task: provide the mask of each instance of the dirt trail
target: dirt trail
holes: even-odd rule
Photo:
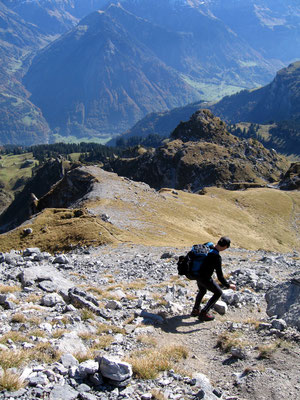
[[[275,348],[269,358],[260,358],[259,346],[272,344],[276,339],[271,336],[265,337],[255,329],[254,323],[263,317],[268,318],[263,311],[247,307],[229,310],[225,317],[215,313],[216,318],[214,321],[202,323],[187,313],[174,316],[166,316],[164,324],[156,331],[155,336],[161,345],[180,344],[189,349],[188,359],[177,365],[180,371],[185,371],[188,376],[197,373],[203,373],[209,378],[214,388],[222,392],[224,399],[231,398],[241,400],[267,400],[271,399],[278,400],[284,398],[296,399],[300,392],[300,382],[297,365],[300,361],[300,350],[298,344],[291,342],[282,342],[281,347]],[[229,328],[233,323],[241,328],[236,331],[242,338],[243,343],[249,349],[246,359],[233,358],[230,353],[222,351],[217,345],[219,336],[224,332],[234,335]]]

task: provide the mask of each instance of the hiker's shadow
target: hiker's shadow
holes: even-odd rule
[[[176,315],[176,316],[164,318],[164,322],[160,326],[160,327],[164,332],[169,333],[173,333],[188,334],[199,331],[203,330],[203,323],[201,323],[198,319],[194,318],[193,318],[189,315]],[[187,329],[185,328],[189,327],[192,329]],[[178,329],[178,328],[183,328],[179,330]]]

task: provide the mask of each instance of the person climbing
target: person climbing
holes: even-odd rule
[[[197,277],[197,285],[199,290],[195,300],[195,303],[191,315],[199,318],[200,321],[210,321],[214,319],[214,316],[210,315],[208,312],[222,295],[221,287],[211,278],[215,270],[218,279],[223,286],[235,290],[236,286],[230,283],[224,278],[222,270],[222,259],[219,253],[229,248],[231,242],[228,237],[223,236],[219,240],[216,246],[211,249],[204,260]],[[208,301],[202,310],[200,310],[200,305],[203,298],[207,291],[208,290],[214,293],[213,295]]]

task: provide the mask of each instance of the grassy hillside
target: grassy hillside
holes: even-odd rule
[[[36,165],[37,161],[33,157],[33,153],[24,153],[26,154],[10,155],[1,155],[0,162],[0,180],[6,190],[13,190],[19,180],[24,180],[32,176],[32,168]]]
[[[210,240],[216,241],[221,234],[231,236],[233,247],[289,252],[295,249],[299,251],[300,207],[300,193],[296,191],[288,192],[265,188],[242,191],[229,191],[219,188],[209,188],[204,196],[180,191],[175,192],[169,189],[163,189],[160,194],[143,189],[146,185],[134,184],[134,197],[128,200],[126,190],[122,187],[118,194],[105,197],[104,191],[101,199],[97,198],[84,203],[81,210],[49,209],[43,211],[28,223],[6,234],[0,235],[0,247],[2,251],[38,246],[43,250],[52,252],[67,250],[77,245],[97,245],[122,242],[143,244],[157,246],[169,246],[186,247],[198,242]],[[120,186],[126,181],[111,173],[113,177],[109,184],[113,187],[116,183]],[[103,222],[98,216],[105,213],[111,217],[111,222]],[[25,226],[32,228],[33,232],[26,236],[23,231]]]

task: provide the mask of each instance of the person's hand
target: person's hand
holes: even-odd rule
[[[236,290],[236,285],[234,284],[230,284],[229,287],[230,289],[235,290]]]

